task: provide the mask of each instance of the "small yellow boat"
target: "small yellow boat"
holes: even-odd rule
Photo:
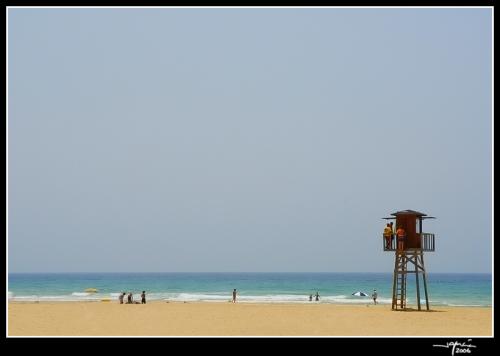
[[[95,288],[88,288],[84,290],[86,291],[84,292],[91,293],[96,293],[99,291]]]

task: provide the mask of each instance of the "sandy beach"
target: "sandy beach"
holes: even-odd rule
[[[145,305],[120,305],[114,301],[110,302],[44,302],[38,303],[8,302],[8,336],[57,336],[61,335],[74,336],[492,336],[492,308],[457,307],[434,308],[429,312],[407,311],[392,311],[388,305],[377,305],[295,304],[199,303],[179,303],[159,301],[151,302]]]

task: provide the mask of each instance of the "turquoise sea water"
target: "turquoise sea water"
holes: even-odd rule
[[[8,274],[8,299],[18,301],[96,301],[106,298],[117,299],[120,292],[132,292],[137,301],[142,290],[146,291],[148,300],[229,302],[231,298],[232,289],[237,288],[239,302],[255,302],[278,303],[282,302],[303,303],[318,303],[309,301],[309,295],[318,292],[320,296],[319,303],[364,304],[372,302],[370,297],[356,297],[351,294],[361,290],[369,295],[377,288],[378,301],[383,304],[390,304],[392,292],[392,273],[386,273],[63,273],[46,273],[26,274]],[[453,274],[431,273],[427,275],[430,304],[438,306],[492,306],[492,274]],[[415,280],[408,277],[408,305],[416,304]],[[96,288],[98,293],[85,293],[86,288]],[[421,284],[421,299],[424,299],[423,288]]]

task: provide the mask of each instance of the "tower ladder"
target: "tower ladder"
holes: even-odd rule
[[[396,254],[395,262],[394,279],[393,288],[392,309],[399,309],[404,310],[406,307],[406,302],[407,270],[407,258],[405,252],[401,251],[397,251]]]

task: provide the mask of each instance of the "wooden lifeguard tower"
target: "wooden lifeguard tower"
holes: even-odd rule
[[[384,251],[395,251],[395,257],[392,300],[392,310],[406,310],[406,297],[407,275],[410,273],[415,273],[416,285],[416,293],[418,310],[421,310],[419,276],[421,274],[423,278],[426,305],[426,309],[429,310],[429,302],[427,286],[426,273],[424,262],[424,251],[433,252],[435,249],[435,235],[431,233],[426,233],[422,232],[422,221],[425,219],[434,219],[434,218],[418,211],[408,210],[403,210],[391,214],[392,217],[387,217],[382,219],[389,220],[395,220],[394,231],[389,245],[385,237],[383,237],[383,245]],[[402,227],[406,233],[402,244],[398,245],[396,232],[399,227]],[[413,265],[414,269],[407,269]]]

